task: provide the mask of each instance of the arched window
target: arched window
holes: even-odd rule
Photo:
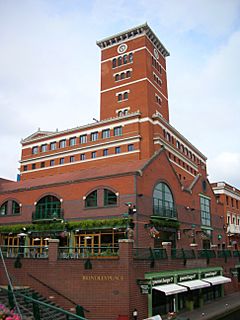
[[[104,206],[109,206],[118,204],[117,203],[117,197],[115,193],[108,189],[104,189]]]
[[[128,92],[124,92],[123,100],[124,98],[124,100],[128,99]]]
[[[116,63],[117,61],[115,57],[112,61],[112,68],[115,68],[116,67]]]
[[[133,62],[133,53],[130,53],[129,56],[129,62]]]
[[[123,112],[121,111],[119,111],[118,114],[119,117],[123,115]]]
[[[35,215],[33,218],[36,220],[42,220],[61,219],[61,204],[60,200],[56,197],[52,195],[47,195],[39,200],[36,205],[36,210]]]
[[[116,74],[115,77],[115,81],[119,81],[119,74]]]
[[[176,218],[176,213],[173,196],[171,191],[169,187],[164,183],[161,182],[156,185],[154,189],[153,196],[153,214],[159,216],[169,218]]]
[[[123,58],[123,63],[126,64],[127,64],[128,61],[127,56],[128,55],[124,55]]]
[[[125,78],[125,73],[123,71],[120,76],[122,80],[123,79]]]
[[[9,214],[8,213],[8,201],[7,201],[1,205],[0,210],[0,214],[1,216]]]
[[[120,57],[122,56],[118,57],[118,66],[122,65],[122,57]]]
[[[126,76],[127,78],[131,77],[131,71],[129,69],[126,74]]]
[[[20,206],[16,201],[12,201],[12,214],[20,214]]]
[[[85,203],[85,207],[97,207],[97,190],[95,190],[89,194],[86,198]]]

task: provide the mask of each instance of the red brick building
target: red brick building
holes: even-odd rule
[[[89,310],[88,319],[131,319],[132,311],[137,308],[140,319],[153,314],[177,311],[198,306],[204,302],[222,296],[225,287],[230,293],[238,288],[238,254],[237,247],[226,249],[225,234],[224,207],[218,200],[207,178],[206,157],[170,124],[169,117],[166,69],[166,58],[169,53],[148,25],[145,24],[97,42],[101,50],[101,101],[100,120],[92,124],[63,131],[49,132],[38,131],[23,140],[19,182],[0,181],[0,195],[1,243],[9,268],[14,275],[18,285],[28,285],[48,296],[53,288]],[[20,253],[24,260],[22,269],[14,269],[11,262]],[[59,295],[57,299],[67,309],[73,305]],[[30,275],[50,285],[47,290]],[[1,273],[0,284],[7,281]],[[60,240],[58,249],[54,239]],[[193,281],[184,285],[184,279]],[[219,268],[222,262],[225,268]],[[202,300],[198,299],[200,293]]]

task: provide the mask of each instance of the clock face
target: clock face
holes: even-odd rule
[[[159,54],[156,48],[154,48],[154,55],[157,60],[159,58]]]
[[[124,53],[127,49],[127,45],[126,44],[122,44],[118,46],[117,51],[119,54]]]

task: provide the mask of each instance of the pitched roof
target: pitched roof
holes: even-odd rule
[[[30,179],[21,181],[4,183],[2,184],[0,189],[0,193],[10,192],[14,192],[22,190],[39,188],[51,186],[59,184],[72,183],[85,180],[96,179],[111,177],[120,175],[125,174],[129,174],[139,172],[146,162],[146,159],[144,160],[131,161],[106,167],[107,166],[96,167],[88,169],[67,173],[48,176],[40,178]]]

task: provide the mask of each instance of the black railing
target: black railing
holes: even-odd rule
[[[96,246],[90,247],[91,246],[87,247],[81,246],[83,247],[59,247],[59,256],[58,254],[59,259],[79,259],[83,258],[104,257],[115,257],[119,255],[118,250],[119,250],[118,246],[114,247],[100,247]]]
[[[48,246],[1,246],[2,253],[5,258],[15,258],[19,256],[22,258],[39,258],[44,259],[48,258]]]
[[[62,220],[63,218],[63,209],[59,208],[54,208],[56,209],[37,210],[36,211],[32,213],[32,221],[41,221],[39,220],[51,221]]]
[[[154,260],[168,259],[166,249],[162,248],[134,248],[133,251],[133,257],[136,259],[151,260],[155,259]]]

